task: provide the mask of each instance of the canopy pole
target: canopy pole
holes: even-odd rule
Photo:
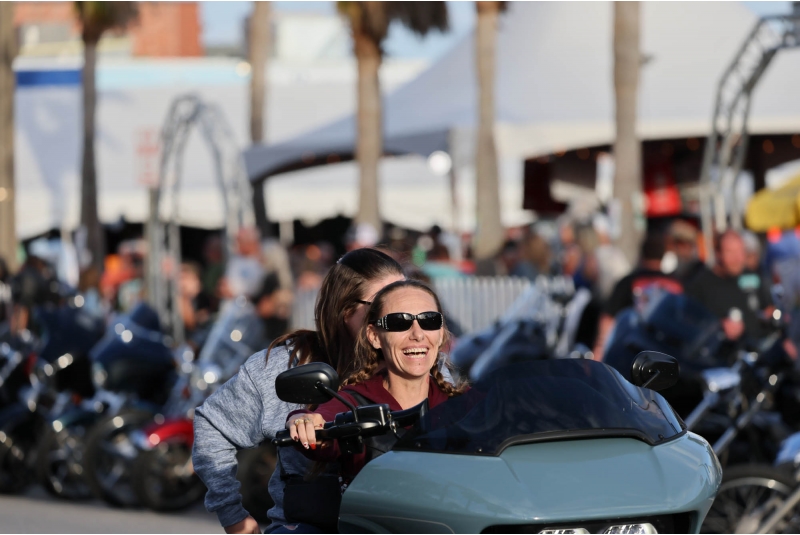
[[[261,238],[271,237],[272,235],[267,214],[265,198],[265,188],[266,180],[263,180],[252,185],[252,200],[254,211],[256,226],[260,232]]]
[[[447,152],[451,160],[451,166],[448,174],[451,199],[451,232],[457,236],[460,236],[460,229],[459,218],[460,214],[458,196],[458,179],[456,166],[455,149],[455,144],[453,139],[454,133],[452,129],[448,134],[447,139]]]

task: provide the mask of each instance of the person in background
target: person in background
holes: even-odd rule
[[[667,231],[665,245],[665,253],[661,271],[668,273],[681,280],[684,284],[689,282],[696,275],[706,268],[698,255],[698,230],[690,223],[681,219],[677,219],[670,224]]]
[[[122,265],[119,277],[120,282],[117,291],[117,304],[119,310],[125,312],[130,310],[143,299],[145,290],[144,279],[144,242],[140,240],[130,240],[120,244],[118,250]]]
[[[551,274],[552,264],[552,255],[550,247],[547,241],[540,235],[536,233],[529,233],[523,240],[520,247],[521,263],[523,265],[517,273],[518,276],[524,276],[534,281],[539,275],[543,275],[547,276]]]
[[[202,250],[204,266],[201,277],[203,291],[211,300],[211,310],[215,312],[218,308],[219,304],[219,298],[218,291],[220,280],[224,275],[225,268],[223,242],[222,237],[218,234],[213,234],[206,239]]]
[[[263,323],[263,338],[266,345],[270,344],[273,340],[285,334],[288,330],[291,313],[292,297],[292,291],[282,288],[279,276],[273,273],[266,275],[259,290],[252,299],[257,313]]]
[[[275,238],[269,237],[261,241],[261,255],[262,265],[266,273],[276,273],[281,288],[291,292],[294,286],[294,282],[288,253],[285,247]]]
[[[88,311],[93,315],[98,317],[107,318],[111,311],[110,306],[110,301],[105,301],[102,297],[100,292],[101,282],[101,276],[99,270],[94,266],[90,265],[80,273],[77,291],[84,297],[84,309]]]
[[[422,271],[432,279],[451,278],[455,278],[464,277],[464,274],[451,262],[449,252],[446,246],[438,242],[434,242],[433,246],[427,254],[426,259],[422,267]]]
[[[631,264],[620,249],[612,243],[610,232],[611,224],[608,218],[602,214],[596,214],[592,222],[592,226],[597,236],[598,244],[594,252],[599,268],[596,289],[597,298],[604,302],[609,298],[616,283],[624,276],[631,271]]]
[[[613,328],[617,314],[627,308],[634,307],[646,291],[652,288],[656,288],[676,294],[683,293],[683,285],[676,277],[662,272],[661,264],[665,249],[664,239],[660,234],[650,233],[646,236],[641,248],[639,265],[630,273],[618,281],[603,308],[599,321],[598,334],[594,350],[595,360],[603,360],[603,349],[608,336]]]
[[[745,268],[738,280],[740,288],[747,294],[748,304],[752,310],[758,314],[771,313],[773,306],[769,281],[761,269],[761,245],[757,236],[753,232],[743,231],[742,238],[745,249]]]
[[[203,327],[210,319],[211,313],[211,301],[209,297],[203,290],[200,277],[200,266],[193,262],[185,262],[181,264],[179,280],[179,305],[184,324],[185,331],[188,337],[199,328]]]
[[[228,262],[224,276],[220,281],[219,293],[224,300],[240,296],[251,297],[257,292],[265,274],[262,262],[258,230],[251,227],[243,227],[238,230],[236,241],[236,254],[232,255]]]
[[[739,287],[739,278],[744,271],[746,258],[745,247],[741,236],[735,230],[727,230],[715,240],[716,265],[712,269],[702,268],[685,286],[685,293],[701,303],[721,320],[726,336],[731,340],[738,340],[745,335],[751,339],[761,338],[762,332],[757,315],[749,306],[747,294]]]

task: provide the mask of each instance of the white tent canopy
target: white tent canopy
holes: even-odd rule
[[[245,146],[248,136],[248,65],[236,59],[200,58],[158,59],[100,58],[97,73],[98,96],[97,103],[96,156],[99,219],[107,224],[123,218],[131,223],[148,220],[148,183],[157,179],[160,155],[160,133],[172,101],[179,96],[195,92],[208,104],[220,106],[239,148]],[[79,222],[82,125],[80,71],[80,59],[18,57],[14,66],[20,79],[15,95],[15,170],[17,235],[24,239],[57,228],[75,229]],[[355,106],[355,63],[349,60],[299,64],[275,61],[270,62],[266,138],[280,143],[352,111]],[[224,224],[223,203],[217,184],[210,150],[199,131],[191,133],[185,152],[178,220],[185,225],[218,229]],[[418,74],[425,62],[400,60],[385,66],[380,75],[388,90]]]
[[[531,216],[522,211],[522,160],[558,151],[611,143],[614,135],[613,52],[613,5],[607,2],[511,2],[501,20],[497,46],[496,97],[496,140],[500,164],[504,223],[512,224]],[[708,133],[717,82],[757,19],[741,2],[650,2],[642,4],[642,49],[646,59],[641,76],[638,131],[644,139],[696,136],[703,137]],[[441,149],[452,153],[458,173],[463,227],[472,228],[474,195],[463,190],[473,188],[472,157],[477,115],[477,85],[474,62],[474,37],[470,35],[424,73],[384,98],[385,153],[391,154],[414,153],[424,156]],[[309,133],[276,145],[252,147],[244,155],[251,180],[259,181],[311,157],[324,162],[330,154],[352,154],[355,141],[355,116],[349,116]],[[800,54],[788,50],[777,57],[756,90],[750,120],[751,133],[792,133],[800,131],[800,99],[796,99],[796,88],[800,87]],[[305,205],[310,218],[325,199],[308,190]],[[267,203],[278,203],[270,192],[268,181]],[[392,220],[382,200],[383,217]],[[446,203],[439,210],[449,211]]]

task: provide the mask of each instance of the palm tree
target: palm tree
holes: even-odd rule
[[[87,230],[87,244],[92,256],[92,264],[102,271],[104,256],[105,242],[98,216],[97,199],[97,186],[94,143],[95,139],[96,85],[95,73],[97,54],[97,46],[102,35],[108,30],[125,27],[139,15],[135,2],[78,2],[74,4],[82,27],[82,38],[84,46],[84,65],[82,74],[83,96],[83,147],[81,193],[81,223]]]
[[[496,39],[500,12],[505,10],[505,3],[496,1],[480,1],[476,3],[477,15],[476,38],[476,69],[478,77],[479,95],[479,118],[477,138],[475,170],[476,174],[476,215],[477,227],[474,242],[474,255],[477,260],[484,260],[493,257],[502,247],[504,240],[504,230],[502,225],[499,192],[498,166],[494,134],[495,110],[494,90],[496,58]]]
[[[358,161],[360,176],[360,195],[357,222],[370,224],[380,232],[381,224],[378,196],[378,165],[383,149],[382,122],[382,106],[378,73],[383,56],[382,43],[392,22],[399,21],[418,35],[423,36],[433,29],[445,32],[448,28],[447,8],[445,2],[368,2],[340,1],[337,5],[339,12],[343,14],[350,24],[358,72],[358,99],[356,157]]]
[[[265,108],[267,60],[269,56],[270,36],[270,3],[263,1],[255,1],[249,22],[248,58],[251,66],[250,95],[250,128],[251,142],[255,144],[264,142],[264,112]],[[256,224],[264,237],[269,234],[269,225],[266,217],[266,206],[264,196],[264,183],[254,185],[252,193],[256,219]]]
[[[254,1],[249,23],[248,57],[251,67],[250,96],[250,126],[251,140],[253,144],[260,143],[264,140],[264,115],[266,86],[265,79],[267,58],[269,54],[270,36],[270,3],[265,1]]]
[[[14,108],[15,76],[12,65],[16,52],[16,44],[13,20],[14,16],[14,4],[10,2],[0,2],[0,258],[5,259],[11,270],[16,270],[16,259],[17,247],[15,223],[14,152]]]
[[[617,242],[620,248],[632,264],[636,262],[640,243],[644,230],[641,169],[642,168],[641,146],[636,133],[639,74],[641,64],[640,41],[640,2],[614,2],[614,74],[616,137],[613,148],[615,163],[614,190],[616,199],[620,202],[620,225],[621,233]]]

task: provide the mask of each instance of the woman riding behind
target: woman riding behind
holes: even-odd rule
[[[315,307],[315,331],[301,330],[276,339],[269,348],[251,356],[236,375],[195,410],[195,438],[192,457],[194,468],[208,489],[204,505],[211,512],[216,512],[221,524],[227,533],[260,533],[258,523],[243,507],[236,474],[237,469],[236,450],[254,447],[274,437],[276,432],[283,428],[288,414],[301,406],[282,402],[275,393],[275,377],[290,367],[312,362],[324,362],[333,366],[342,377],[358,369],[353,363],[354,348],[357,335],[373,296],[386,285],[404,279],[402,268],[395,260],[378,250],[363,248],[346,253],[330,270],[323,281]],[[303,523],[299,515],[292,516],[292,510],[303,510],[305,504],[292,503],[292,499],[284,500],[285,488],[292,479],[302,478],[308,471],[311,463],[293,448],[283,448],[279,453],[276,469],[269,483],[269,493],[275,505],[267,514],[272,523],[266,530],[272,533],[301,533],[318,532],[314,527]]]
[[[448,335],[438,297],[430,288],[420,282],[408,280],[395,282],[385,287],[375,295],[356,343],[354,370],[345,380],[340,394],[356,406],[366,403],[387,404],[393,412],[416,406],[426,400],[431,408],[467,390],[465,385],[453,385],[444,378],[440,369],[444,355],[440,350],[447,343]],[[291,436],[306,455],[315,461],[333,461],[340,458],[341,474],[345,483],[349,483],[375,453],[368,447],[362,454],[341,456],[337,441],[321,443],[316,440],[315,429],[321,428],[325,422],[334,420],[335,414],[350,410],[341,401],[334,399],[319,406],[314,412],[300,410],[290,413],[286,424]]]

